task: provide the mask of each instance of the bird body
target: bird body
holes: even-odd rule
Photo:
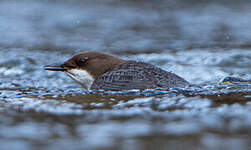
[[[184,87],[190,84],[187,81],[175,74],[170,72],[165,71],[160,68],[150,64],[142,62],[130,61],[120,59],[116,57],[98,52],[86,52],[75,55],[63,64],[59,66],[45,66],[45,70],[58,71],[63,71],[74,80],[80,84],[81,84],[84,89],[97,90],[108,90],[115,91],[137,89],[144,89],[165,88]]]

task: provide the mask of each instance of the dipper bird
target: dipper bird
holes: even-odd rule
[[[93,51],[91,52],[85,52],[75,55],[61,65],[57,66],[44,66],[44,70],[55,71],[60,71],[65,73],[74,80],[81,85],[84,89],[89,90],[104,90],[115,91],[137,89],[142,89],[167,88],[184,87],[190,85],[187,81],[175,74],[170,72],[165,71],[153,65],[147,63],[127,60],[125,60],[106,54],[98,52]]]

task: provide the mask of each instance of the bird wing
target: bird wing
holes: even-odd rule
[[[119,66],[119,69],[109,71],[97,78],[93,83],[90,89],[97,90],[101,89],[106,90],[112,90],[117,91],[121,90],[140,89],[151,89],[159,87],[163,88],[182,87],[189,85],[189,83],[182,78],[173,73],[165,71],[161,69],[150,64],[145,63],[141,62],[130,61]]]
[[[118,69],[120,70],[116,70],[108,72],[102,75],[95,80],[92,85],[90,89],[93,90],[100,90],[98,89],[107,90],[117,91],[124,90],[137,89],[141,89],[156,88],[154,83],[153,83],[152,79],[148,78],[138,70],[132,69]]]

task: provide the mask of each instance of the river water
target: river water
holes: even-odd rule
[[[0,150],[26,150],[79,149],[140,150],[185,149],[246,150],[251,149],[251,38],[251,2],[245,1],[223,0],[219,2],[215,0],[208,1],[184,0],[153,0],[146,1],[122,0],[109,0],[105,1],[97,0],[74,0],[70,1],[62,0],[35,0],[0,0],[0,129]],[[99,91],[85,91],[62,73],[44,71],[42,66],[55,63],[62,63],[76,53],[93,50],[109,53],[124,59],[142,61],[156,65],[168,71],[174,72],[196,86],[183,89],[160,89],[140,91],[136,90],[115,92]],[[247,81],[239,82],[220,84],[223,78],[229,76],[237,77]]]

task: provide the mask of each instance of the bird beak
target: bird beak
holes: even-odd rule
[[[66,71],[68,70],[60,65],[51,65],[49,66],[44,66],[44,70],[53,71]]]

